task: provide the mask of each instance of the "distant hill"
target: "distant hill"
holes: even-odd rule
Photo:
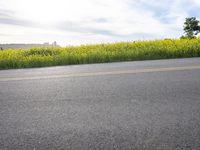
[[[3,50],[8,49],[22,49],[20,48],[25,49],[26,49],[34,47],[61,47],[55,42],[51,43],[53,44],[46,43],[42,44],[0,44],[0,50],[3,49]]]

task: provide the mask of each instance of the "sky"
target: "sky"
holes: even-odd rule
[[[61,46],[86,44],[101,43],[107,43],[121,41],[146,40],[170,38],[179,38],[183,33],[183,25],[185,18],[194,16],[200,19],[200,0],[0,0],[0,43],[40,43],[57,41]]]

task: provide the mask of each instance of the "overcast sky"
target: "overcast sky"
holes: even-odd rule
[[[177,38],[183,33],[182,28],[185,17],[195,16],[199,19],[200,15],[200,0],[0,0],[0,43],[39,43],[56,41],[61,45],[87,44],[94,43],[103,43],[121,41],[155,39],[168,38]]]

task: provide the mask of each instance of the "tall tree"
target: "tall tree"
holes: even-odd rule
[[[182,37],[188,38],[192,39],[190,38],[195,38],[195,37],[199,32],[200,34],[200,30],[199,21],[195,18],[197,17],[189,17],[191,18],[186,18],[185,22],[184,23],[184,28],[185,36]]]

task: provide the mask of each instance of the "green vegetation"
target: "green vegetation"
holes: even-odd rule
[[[186,18],[185,22],[184,23],[183,29],[185,33],[185,36],[182,36],[181,39],[187,38],[191,39],[196,37],[196,34],[197,36],[200,32],[200,28],[199,21],[195,18],[197,17],[189,17],[191,18]]]
[[[64,65],[78,64],[95,63],[111,62],[122,61],[147,60],[158,59],[179,58],[196,57],[200,57],[200,38],[193,38],[195,39],[190,39],[170,40],[172,39],[149,41],[128,42],[124,42],[109,44],[86,45],[78,46],[72,46],[64,48],[32,48],[28,50],[8,50],[0,51],[0,69],[20,68],[49,66]]]

